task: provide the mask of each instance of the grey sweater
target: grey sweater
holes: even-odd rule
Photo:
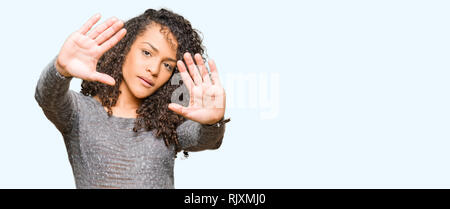
[[[174,188],[174,156],[175,148],[173,144],[167,147],[161,138],[156,138],[151,131],[145,131],[133,132],[135,119],[112,116],[108,116],[101,103],[89,96],[83,95],[69,89],[71,78],[67,78],[58,73],[54,65],[55,60],[52,60],[42,73],[36,87],[35,98],[46,116],[62,134],[68,154],[69,161],[72,167],[77,188]],[[188,119],[177,128],[179,143],[184,151],[200,151],[208,149],[218,149],[221,145],[225,129],[225,124],[214,126],[204,125]]]

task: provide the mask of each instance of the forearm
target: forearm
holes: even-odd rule
[[[72,128],[71,119],[76,108],[75,96],[74,92],[69,90],[71,78],[67,78],[63,76],[56,70],[55,65],[55,59],[52,60],[45,68],[42,72],[36,87],[35,94],[35,98],[40,107],[43,109],[44,113],[49,120],[57,127],[60,132],[65,133],[69,132]]]
[[[43,108],[51,108],[68,99],[68,94],[71,78],[65,77],[59,73],[55,67],[55,60],[57,59],[53,59],[45,68],[42,72],[37,84],[35,92],[35,98],[39,105]]]
[[[217,124],[211,125],[200,124],[200,123],[191,120],[187,120],[177,128],[177,131],[182,149],[185,151],[195,152],[197,151],[218,149],[221,145],[223,140],[225,129],[225,123],[230,120],[223,120]]]

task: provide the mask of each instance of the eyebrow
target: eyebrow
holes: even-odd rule
[[[148,42],[143,42],[141,43],[146,43],[147,44],[155,51],[159,53],[159,50],[150,43]],[[170,58],[166,58],[166,60],[174,62],[177,62],[177,60]]]

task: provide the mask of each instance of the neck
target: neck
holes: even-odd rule
[[[116,103],[111,109],[113,111],[113,115],[117,117],[132,118],[137,118],[137,114],[136,111],[140,106],[142,102],[143,101],[133,96],[127,87],[123,82],[119,88],[121,92]],[[95,99],[101,103],[100,99],[98,96],[94,96]],[[105,111],[107,111],[107,107],[104,107]]]
[[[137,118],[137,115],[138,116],[136,112],[137,110],[140,106],[142,102],[141,100],[133,96],[127,87],[123,82],[119,88],[119,90],[122,92],[120,93],[116,103],[111,109],[113,111],[113,115],[117,117],[128,118]],[[100,100],[96,95],[96,99],[100,101]],[[106,112],[107,111],[107,107],[104,107]]]
[[[125,111],[128,110],[132,110],[136,111],[140,106],[142,102],[142,100],[137,98],[130,92],[128,88],[124,82],[122,82],[119,88],[119,89],[121,92],[114,107],[119,108]]]

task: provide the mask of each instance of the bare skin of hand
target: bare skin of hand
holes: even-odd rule
[[[114,17],[97,26],[90,32],[91,28],[98,22],[101,17],[101,14],[97,14],[92,17],[78,30],[73,33],[68,37],[63,45],[57,58],[55,64],[56,69],[64,76],[69,77],[76,77],[85,80],[92,81],[96,81],[110,85],[115,85],[115,80],[109,75],[97,72],[96,69],[99,58],[107,51],[120,41],[126,35],[126,31],[124,28],[123,30],[124,22]]]
[[[192,57],[189,53],[185,53],[184,58],[186,65],[181,61],[177,61],[177,65],[184,83],[189,91],[190,95],[190,99],[188,107],[185,107],[175,103],[169,104],[169,109],[186,118],[203,124],[213,124],[219,122],[224,117],[226,100],[225,92],[220,81],[219,76],[215,62],[213,60],[209,60],[208,64],[211,71],[211,76],[210,76],[201,56],[197,54],[194,56],[196,64],[195,65]],[[186,68],[187,64],[188,71]]]

